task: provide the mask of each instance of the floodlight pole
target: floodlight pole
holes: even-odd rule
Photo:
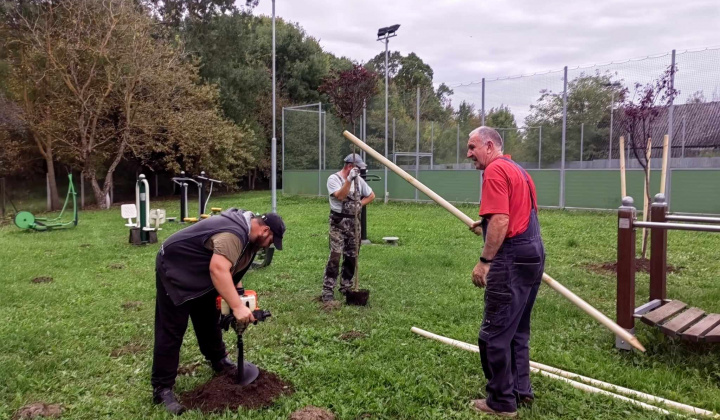
[[[388,155],[388,133],[389,117],[388,119],[389,109],[388,101],[389,95],[389,61],[388,56],[389,38],[396,36],[395,31],[399,28],[399,24],[392,27],[388,27],[379,29],[378,34],[378,41],[384,41],[385,45],[385,156],[387,159]],[[388,172],[387,167],[384,166],[384,203],[388,203]]]
[[[272,212],[277,212],[277,184],[276,180],[277,164],[277,156],[276,121],[276,39],[275,16],[275,0],[272,0],[272,129],[271,152],[271,204]]]

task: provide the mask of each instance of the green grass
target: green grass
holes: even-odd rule
[[[297,391],[267,409],[206,416],[190,411],[184,419],[279,419],[308,404],[328,408],[342,418],[457,419],[480,418],[469,407],[469,401],[482,395],[485,383],[477,356],[412,334],[412,325],[475,344],[483,310],[482,291],[472,286],[470,276],[482,242],[438,205],[374,204],[369,208],[369,237],[378,244],[383,236],[400,236],[400,247],[364,246],[359,265],[361,284],[372,290],[369,308],[346,307],[331,313],[321,312],[314,298],[319,295],[327,253],[327,202],[321,199],[280,197],[278,207],[288,226],[284,252],[277,252],[271,267],[249,273],[244,286],[258,291],[263,306],[274,313],[271,321],[250,328],[246,336],[246,357],[292,383]],[[24,232],[11,225],[0,227],[0,418],[8,418],[21,406],[36,401],[64,404],[64,418],[83,419],[171,418],[149,401],[154,312],[154,257],[159,245],[133,247],[127,244],[128,233],[118,209],[82,212],[76,229],[40,233]],[[642,323],[637,324],[638,336],[648,349],[647,355],[614,350],[614,338],[608,331],[548,287],[542,285],[533,316],[532,360],[710,410],[720,411],[720,348],[672,341]],[[548,255],[547,272],[614,319],[615,277],[587,271],[585,264],[615,260],[615,214],[542,211],[540,217]],[[669,296],[713,312],[720,312],[719,262],[720,234],[673,232],[669,236],[669,263],[685,268],[669,277]],[[659,415],[607,397],[586,394],[567,385],[534,375],[536,405],[519,413],[526,419],[618,418],[653,419]],[[269,209],[269,193],[251,193],[214,198],[212,206],[239,206],[259,212]],[[179,376],[176,389],[180,392],[194,388],[212,376],[205,364],[192,376]],[[203,361],[193,334],[187,332],[180,364]],[[648,275],[639,275],[637,304],[647,301]],[[112,351],[130,344],[145,346],[137,353],[111,357]],[[367,337],[345,342],[339,336],[354,329]],[[167,223],[159,236],[162,241],[180,226]],[[53,276],[53,283],[34,284],[30,281],[37,276]],[[177,202],[154,203],[176,215]],[[124,302],[142,302],[139,308],[123,309]],[[234,338],[226,333],[228,348],[234,353]],[[477,212],[475,206],[460,207],[470,216]]]

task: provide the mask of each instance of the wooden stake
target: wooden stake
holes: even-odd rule
[[[646,152],[646,174],[644,186],[643,203],[643,221],[648,221],[649,217],[648,204],[649,206],[648,192],[650,180],[651,166],[651,155],[652,139],[648,137]],[[642,255],[644,258],[646,251],[647,233],[647,229],[643,227],[642,232]]]
[[[669,137],[668,135],[664,135],[663,144],[662,165],[661,174],[660,193],[665,194],[666,192],[666,176],[668,164]]]
[[[345,130],[343,135],[350,141],[375,159],[383,164],[440,205],[459,219],[469,227],[473,225],[474,221],[469,217],[433,191],[363,142],[351,133]],[[632,345],[640,351],[645,352],[645,349],[639,341],[634,336],[589,304],[573,293],[551,277],[544,273],[542,279],[549,286],[561,294],[588,314],[624,340]]]
[[[620,136],[620,166],[621,188],[621,200],[627,196],[626,185],[625,148],[625,141],[624,136]]]
[[[688,405],[637,391],[587,377],[539,363],[530,361],[531,370],[535,373],[539,373],[545,376],[565,382],[576,388],[593,393],[598,393],[620,399],[643,407],[654,411],[667,412],[660,408],[637,401],[606,391],[594,387],[597,387],[616,392],[622,394],[640,398],[655,403],[660,404],[693,414],[707,416],[720,419],[720,415],[714,413],[710,411]],[[478,353],[479,349],[478,346],[435,334],[412,326],[411,331],[424,337],[431,339],[468,351]]]

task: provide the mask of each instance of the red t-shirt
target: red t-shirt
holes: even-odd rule
[[[528,228],[532,208],[530,190],[522,170],[514,163],[498,158],[490,163],[484,171],[483,176],[481,200],[479,215],[483,216],[495,214],[505,214],[509,216],[509,224],[506,236],[508,239],[524,232]],[[534,201],[533,205],[537,208],[535,186],[531,176],[527,174]],[[504,155],[505,158],[510,159],[510,155]]]

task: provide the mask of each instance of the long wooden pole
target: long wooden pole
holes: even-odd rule
[[[620,166],[621,188],[621,200],[627,196],[626,185],[626,173],[625,150],[625,141],[624,136],[620,136]]]
[[[599,388],[643,399],[647,401],[660,404],[693,414],[707,416],[720,419],[720,415],[713,412],[652,395],[580,375],[536,362],[530,361],[531,370],[542,375],[563,381],[579,389],[589,392],[611,396],[654,411],[667,412],[660,408],[650,405],[603,390]],[[411,331],[419,335],[468,351],[478,353],[478,346],[432,333],[416,327],[412,327]]]
[[[473,225],[474,221],[468,216],[426,186],[370,147],[348,131],[344,131],[343,135],[350,141],[375,159],[383,164],[440,205],[459,219],[469,227]],[[639,350],[645,353],[645,349],[637,338],[621,327],[602,313],[566,288],[544,272],[542,278],[545,283],[568,299],[610,330],[618,336]]]

